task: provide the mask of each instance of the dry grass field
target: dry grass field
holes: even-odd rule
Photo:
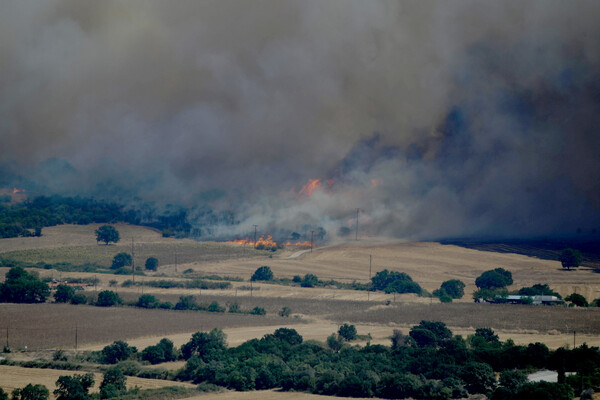
[[[8,393],[17,388],[21,388],[29,384],[41,384],[47,387],[51,394],[51,398],[54,398],[52,392],[56,387],[55,383],[60,376],[67,375],[83,374],[86,372],[76,372],[64,370],[31,368],[25,368],[13,366],[0,365],[0,387]],[[149,379],[134,377],[127,377],[127,388],[130,389],[137,386],[141,389],[152,389],[170,386],[179,386],[189,388],[193,388],[196,386],[189,383],[178,382],[154,379]],[[102,382],[102,374],[96,373],[94,375],[95,383],[90,392],[98,392],[100,382]]]
[[[564,296],[574,292],[580,293],[590,300],[600,297],[600,275],[591,268],[563,271],[560,262],[504,252],[481,251],[458,246],[375,238],[369,238],[323,247],[292,257],[296,250],[284,250],[273,253],[257,252],[237,245],[165,238],[152,229],[118,224],[123,240],[117,245],[96,245],[94,232],[98,225],[46,227],[41,238],[0,239],[0,256],[30,261],[66,261],[77,263],[102,260],[106,265],[114,253],[130,250],[131,242],[126,238],[135,237],[136,262],[141,265],[146,256],[158,256],[162,263],[155,275],[136,278],[145,282],[156,279],[183,279],[183,271],[191,269],[197,273],[244,277],[245,282],[232,282],[232,287],[226,290],[168,289],[132,287],[124,288],[119,285],[131,277],[106,274],[68,273],[49,270],[38,270],[42,276],[98,277],[101,281],[96,288],[87,288],[86,293],[93,298],[96,291],[107,289],[115,290],[127,301],[135,301],[142,292],[154,294],[161,300],[175,303],[182,294],[194,294],[200,304],[218,301],[222,306],[237,302],[244,310],[259,306],[267,309],[268,317],[197,312],[189,313],[123,308],[106,309],[63,305],[0,305],[0,338],[5,324],[9,326],[9,336],[22,339],[20,345],[73,348],[75,329],[77,324],[79,346],[95,348],[118,339],[125,339],[141,344],[152,344],[165,335],[181,343],[197,330],[221,327],[229,333],[231,345],[271,332],[278,326],[295,325],[307,338],[324,339],[343,321],[358,324],[362,334],[371,333],[375,342],[385,342],[394,328],[406,330],[423,319],[445,321],[457,334],[470,334],[478,327],[493,327],[503,338],[514,337],[520,344],[541,340],[553,348],[564,345],[566,332],[576,331],[589,343],[600,344],[600,313],[595,309],[473,304],[474,279],[484,271],[498,267],[511,270],[515,283],[511,289],[545,282]],[[429,292],[435,289],[446,279],[459,279],[467,284],[465,298],[452,304],[441,304],[437,300],[413,295],[394,295],[328,288],[302,288],[254,282],[252,295],[248,289],[248,279],[260,265],[269,265],[277,278],[314,273],[321,279],[369,282],[369,260],[372,258],[371,275],[385,268],[407,273]],[[283,319],[275,315],[284,306],[290,307],[296,318]],[[117,286],[109,286],[110,281],[117,281]],[[8,269],[0,268],[0,275]],[[174,262],[177,253],[177,268]]]

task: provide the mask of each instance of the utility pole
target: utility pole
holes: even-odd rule
[[[134,238],[132,235],[132,282],[135,283],[135,261],[134,244]]]
[[[7,325],[6,332],[6,346],[8,350],[9,347],[9,329]]]
[[[370,257],[370,261],[369,274],[369,279],[371,279],[372,273],[372,255],[368,256]]]
[[[253,247],[256,248],[257,244],[257,226],[259,225],[253,225],[254,227],[254,242]]]
[[[357,208],[356,211],[356,235],[355,239],[357,242],[358,238],[358,228],[359,220],[358,222],[359,212],[359,208]]]
[[[174,253],[175,270],[176,274],[178,271],[177,254],[177,253],[176,249]]]
[[[573,334],[573,349],[577,348],[576,347],[576,332],[574,329]]]
[[[313,240],[314,230],[311,230],[311,244],[310,251],[312,254],[313,248]]]
[[[78,327],[76,324],[75,331],[75,349],[77,352],[78,344]]]

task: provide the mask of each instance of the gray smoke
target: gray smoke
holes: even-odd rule
[[[365,233],[415,238],[436,238],[454,236],[535,236],[593,234],[600,225],[600,24],[600,4],[596,1],[426,1],[305,0],[301,1],[66,1],[6,0],[0,14],[0,162],[16,167],[38,188],[68,194],[82,194],[192,206],[205,203],[217,209],[235,211],[239,227],[215,227],[214,234],[231,235],[258,223],[263,231],[323,226],[331,233],[352,225],[356,207]],[[297,196],[309,178],[323,181],[312,196]]]

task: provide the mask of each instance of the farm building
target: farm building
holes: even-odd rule
[[[533,296],[519,295],[509,295],[505,297],[498,296],[494,299],[493,303],[512,304],[523,304],[546,305],[555,305],[564,304],[563,300],[555,296],[545,295],[537,295]]]

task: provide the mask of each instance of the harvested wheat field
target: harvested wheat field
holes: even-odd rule
[[[323,395],[316,395],[298,392],[283,392],[275,390],[267,390],[263,391],[239,392],[228,391],[220,393],[204,394],[184,399],[187,400],[264,400],[321,400],[334,399],[339,400],[340,397],[327,396]],[[358,399],[366,399],[364,398],[355,398]]]
[[[40,384],[46,386],[50,392],[52,397],[52,392],[56,387],[56,381],[60,376],[65,375],[85,374],[85,371],[74,371],[50,369],[29,368],[25,368],[13,366],[0,365],[0,387],[9,393],[16,388],[21,388],[29,384]],[[187,383],[153,379],[149,379],[134,377],[127,377],[127,385],[128,389],[138,386],[141,389],[152,389],[170,386],[177,386],[194,389],[195,385]],[[102,374],[94,373],[94,377],[95,383],[91,390],[93,392],[98,392],[99,385],[102,380]]]

